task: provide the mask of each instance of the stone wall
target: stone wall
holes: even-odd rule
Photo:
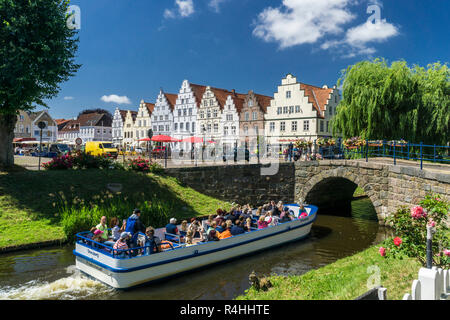
[[[294,189],[295,183],[294,164],[284,163],[279,166],[278,174],[270,176],[261,176],[261,165],[254,164],[246,165],[239,165],[200,167],[172,168],[165,170],[168,174],[176,178],[184,184],[204,194],[209,195],[227,201],[242,204],[250,203],[255,206],[263,204],[271,200],[277,201],[280,200],[286,203],[292,203],[294,200]]]
[[[281,200],[286,203],[297,203],[306,202],[324,208],[337,207],[340,203],[350,201],[357,186],[361,187],[370,199],[376,211],[380,224],[384,224],[385,217],[402,205],[416,205],[429,191],[439,195],[450,201],[450,172],[438,173],[413,167],[399,166],[354,160],[324,160],[318,161],[287,163],[280,163],[277,174],[270,176],[261,175],[261,165],[237,165],[167,169],[168,174],[177,178],[183,183],[195,189],[200,192],[223,200],[242,204],[249,203],[256,206],[271,200]]]

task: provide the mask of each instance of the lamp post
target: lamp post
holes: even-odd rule
[[[38,124],[38,126],[40,130],[40,136],[39,153],[39,163],[38,170],[40,171],[41,166],[41,162],[42,144],[42,132],[46,127],[46,126],[45,122],[41,121]]]
[[[154,130],[150,129],[147,131],[147,135],[150,140],[152,139],[153,135],[153,131]],[[150,143],[150,149],[148,150],[149,154],[149,161],[151,161],[151,152],[152,146],[150,141],[148,141],[147,148]]]
[[[204,154],[205,144],[205,140],[206,128],[204,127],[202,128],[203,138],[202,153],[202,162],[204,162]]]

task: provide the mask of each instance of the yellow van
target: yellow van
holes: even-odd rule
[[[93,141],[91,142],[86,142],[85,148],[85,152],[92,155],[97,156],[107,155],[117,159],[118,153],[118,149],[114,147],[112,143],[110,142]]]

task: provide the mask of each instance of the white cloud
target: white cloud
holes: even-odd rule
[[[322,50],[332,50],[344,57],[353,57],[357,55],[373,55],[377,50],[368,44],[380,43],[399,34],[398,28],[384,19],[378,19],[375,24],[370,21],[372,15],[365,23],[351,27],[345,26],[355,19],[357,15],[350,10],[352,6],[358,4],[359,0],[283,0],[281,7],[277,8],[268,7],[258,15],[253,34],[267,42],[273,42],[278,43],[280,49],[283,49],[304,44],[318,44]],[[382,2],[378,0],[368,0],[369,7],[375,5],[382,9]]]
[[[67,96],[62,99],[67,100],[72,100],[75,98],[71,96]]]
[[[163,15],[165,19],[173,19],[178,17],[176,16],[183,18],[191,16],[195,11],[193,0],[175,0],[175,2],[176,8],[172,9],[165,9],[164,13]]]
[[[109,103],[126,104],[131,104],[131,102],[129,98],[125,96],[120,96],[114,94],[107,96],[105,95],[101,97],[101,100],[104,102]]]
[[[342,26],[356,18],[347,7],[355,1],[351,0],[283,0],[282,6],[278,8],[269,7],[259,14],[253,34],[267,42],[277,42],[282,49],[307,43],[314,43],[328,34],[337,35],[344,32]]]
[[[216,12],[220,12],[220,5],[228,0],[210,0],[208,5]]]

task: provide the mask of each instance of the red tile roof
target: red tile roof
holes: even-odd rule
[[[263,113],[267,113],[267,107],[269,107],[273,98],[268,96],[258,94],[254,94]]]
[[[193,92],[196,99],[197,107],[199,107],[203,97],[203,95],[206,90],[206,86],[194,84],[191,83],[190,86]]]
[[[325,110],[325,107],[328,103],[329,98],[330,100],[330,95],[334,90],[329,88],[328,89],[300,83],[300,88],[305,91],[305,96],[307,96],[309,101],[317,111],[319,117],[325,117],[322,115]]]
[[[155,104],[151,103],[144,102],[144,103],[146,106],[150,116],[151,116],[154,110],[155,106]]]
[[[165,96],[167,100],[172,111],[173,111],[176,104],[176,99],[177,101],[178,95],[176,94],[164,93]]]

